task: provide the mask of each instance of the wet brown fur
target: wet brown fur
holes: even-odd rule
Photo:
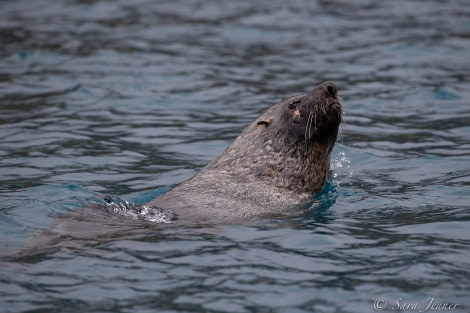
[[[274,105],[254,121],[212,162],[194,176],[173,189],[151,201],[147,205],[174,211],[178,216],[177,222],[190,223],[212,223],[236,221],[256,216],[284,214],[298,207],[321,189],[327,181],[330,164],[330,155],[337,137],[342,115],[341,103],[337,95],[336,86],[331,82],[325,82],[306,94],[291,97]]]

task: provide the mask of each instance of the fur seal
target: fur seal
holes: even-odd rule
[[[308,93],[288,98],[272,106],[254,121],[212,162],[193,177],[160,196],[141,206],[135,206],[119,199],[104,197],[105,205],[100,204],[92,205],[82,210],[74,211],[68,216],[55,218],[48,230],[40,231],[26,243],[26,249],[10,251],[2,256],[19,257],[42,251],[47,248],[63,246],[74,247],[84,242],[114,238],[121,235],[145,233],[146,229],[140,220],[162,223],[173,223],[201,227],[213,225],[252,221],[255,217],[278,216],[295,212],[324,186],[329,174],[331,152],[335,143],[342,118],[342,105],[337,93],[336,86],[331,82],[325,82],[316,87]],[[136,221],[130,222],[129,217]]]
[[[150,207],[171,215],[170,219],[185,223],[221,223],[239,221],[255,217],[281,215],[299,207],[324,187],[329,174],[331,153],[337,137],[339,126],[342,120],[342,105],[334,83],[328,81],[317,86],[310,92],[288,98],[272,106],[255,120],[214,160],[193,177],[185,181],[171,190],[147,203],[144,207]]]

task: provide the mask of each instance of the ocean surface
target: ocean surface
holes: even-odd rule
[[[0,312],[212,312],[470,312],[470,6],[467,1],[342,0],[242,1],[191,0],[187,1],[38,1],[0,1]],[[142,204],[190,177],[216,157],[254,118],[281,99],[304,92],[327,80],[335,81],[344,104],[344,122],[332,156],[332,177],[301,216],[262,220],[253,225],[222,225],[209,229],[157,224],[96,209],[83,209],[108,197],[132,204]],[[52,232],[60,222],[78,226],[74,233]]]

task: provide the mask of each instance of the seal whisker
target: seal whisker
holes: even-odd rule
[[[340,125],[340,129],[339,127],[341,137],[340,137],[342,141],[343,135],[343,130],[344,124],[343,119],[343,115],[342,111],[338,111],[338,118],[341,124]]]
[[[315,132],[317,132],[317,122],[316,117],[317,119],[317,115],[316,113],[314,119],[315,117],[315,123],[314,128],[315,126]]]
[[[324,116],[328,119],[330,118],[328,114],[327,113],[327,106],[322,106],[321,109],[322,114],[323,112],[323,116]],[[326,99],[325,100],[326,102]]]
[[[314,111],[310,112],[308,118],[306,127],[305,132],[305,148],[307,152],[308,146],[308,139],[309,139],[311,135],[310,130],[311,130],[311,126],[313,119],[313,112]],[[307,134],[307,130],[308,132],[308,137]]]
[[[307,119],[307,123],[305,129],[304,139],[305,149],[307,150],[308,145],[307,142],[307,131],[310,118],[310,114]]]
[[[343,142],[343,137],[344,121],[343,117],[344,113],[342,109],[338,110],[338,120],[340,121],[339,134],[340,141]],[[340,107],[342,107],[344,106],[344,102],[342,98],[340,97],[338,97]]]

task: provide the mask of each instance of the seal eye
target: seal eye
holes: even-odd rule
[[[293,101],[289,103],[289,108],[290,110],[294,110],[298,109],[298,106],[300,102],[300,100],[295,100],[297,101]]]

